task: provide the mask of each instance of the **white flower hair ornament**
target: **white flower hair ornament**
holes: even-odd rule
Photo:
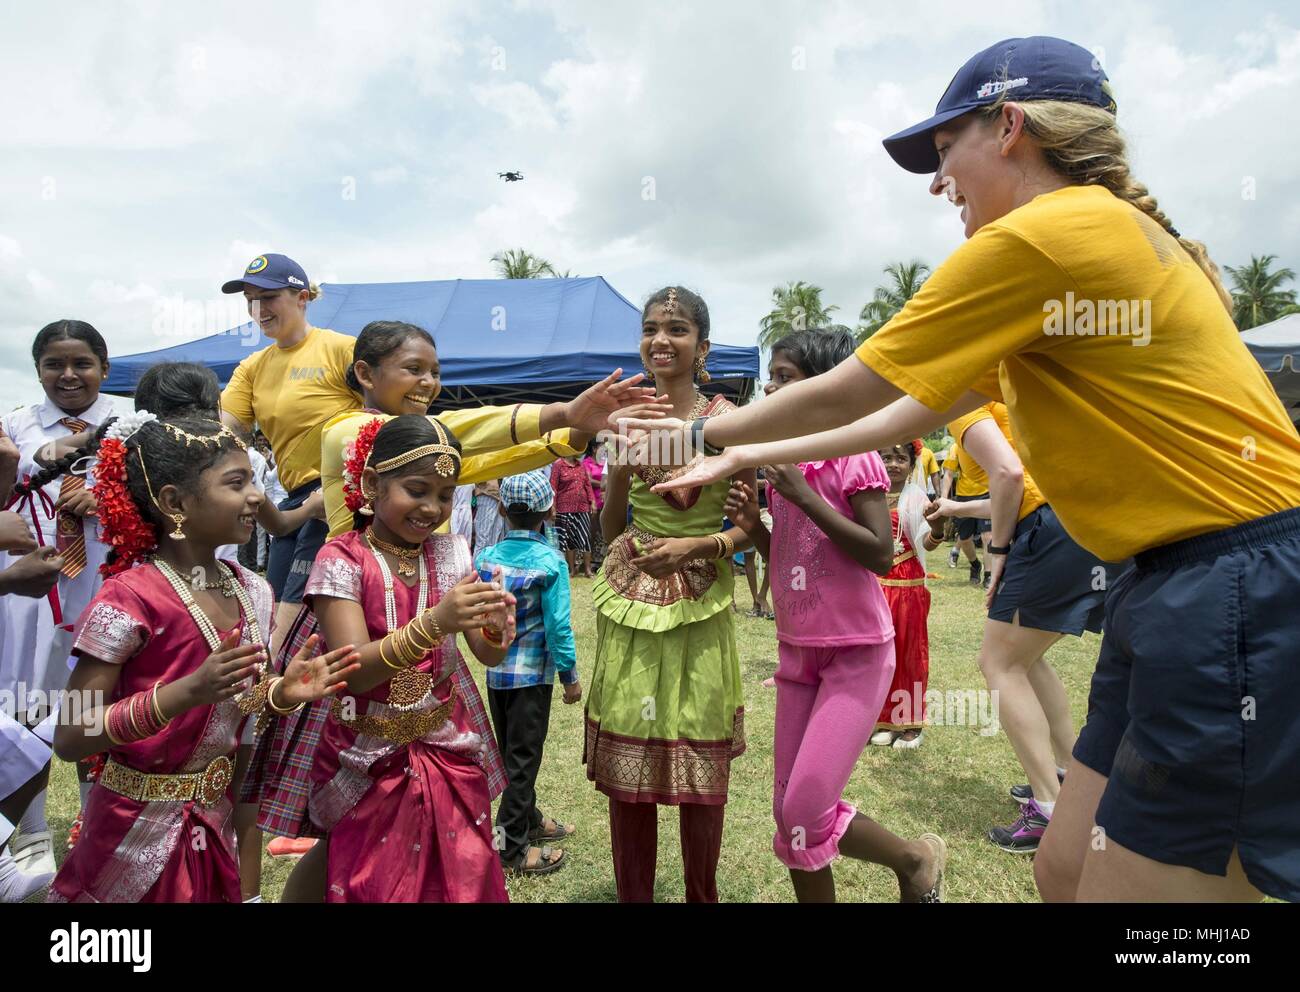
[[[146,410],[139,410],[121,416],[105,431],[104,440],[115,439],[124,442],[141,429],[144,424],[150,422],[156,422],[158,419],[156,415]]]

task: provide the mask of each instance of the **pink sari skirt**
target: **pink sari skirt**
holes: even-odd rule
[[[416,741],[370,766],[371,787],[329,832],[326,902],[449,902],[508,902],[501,863],[493,844],[491,808],[487,779],[480,767],[466,757]]]
[[[82,837],[66,859],[52,884],[49,902],[240,903],[242,899],[233,831],[232,805],[227,797],[210,810],[192,803],[140,803],[97,785],[91,790],[83,815]]]

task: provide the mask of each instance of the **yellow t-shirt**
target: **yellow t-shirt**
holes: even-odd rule
[[[539,435],[541,404],[519,404],[511,407],[483,407],[446,411],[438,414],[437,419],[453,433],[462,446],[463,457],[458,484],[474,483],[520,473],[549,464],[558,457],[582,452],[569,446],[570,431],[563,429]],[[324,426],[320,454],[322,485],[330,539],[352,529],[353,518],[345,503],[342,478],[346,446],[354,441],[361,426],[373,419],[390,420],[392,416],[357,410],[335,416]],[[441,533],[449,529],[449,519],[437,528]]]
[[[1005,405],[997,402],[991,402],[966,414],[946,426],[949,431],[960,443],[970,427],[983,420],[991,420],[995,422],[1014,451],[1015,445],[1011,430],[1009,418]],[[1022,500],[1017,519],[1022,519],[1047,502],[1029,472],[1025,469]],[[967,451],[967,457],[973,460]]]
[[[1257,361],[1250,355],[1209,280],[1173,237],[1143,213],[1099,186],[1072,186],[1044,194],[981,229],[946,260],[895,318],[857,349],[862,362],[932,410],[946,410],[996,365],[1019,455],[1073,539],[1104,560],[1122,560],[1135,552],[1241,523],[1300,505],[1300,439]]]
[[[290,349],[273,344],[249,356],[237,366],[222,394],[222,409],[251,427],[255,422],[270,441],[276,460],[280,481],[288,492],[320,477],[321,432],[326,422],[340,413],[361,408],[360,397],[346,386],[346,372],[352,361],[356,338],[332,330],[309,327],[305,338]]]
[[[962,445],[956,432],[953,432],[955,440],[952,450],[952,463],[950,469],[955,465],[957,475],[954,492],[956,496],[971,497],[987,495],[989,491],[988,477],[984,470]]]
[[[939,472],[939,468],[937,460],[933,452],[923,444],[918,460],[922,475],[927,479],[931,476]]]

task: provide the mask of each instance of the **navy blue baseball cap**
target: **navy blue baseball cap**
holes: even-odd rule
[[[290,288],[307,290],[310,284],[304,269],[296,262],[284,255],[269,253],[258,256],[249,263],[244,274],[240,278],[226,282],[222,287],[222,292],[227,294],[240,293],[248,286],[264,289],[275,289]]]
[[[971,111],[995,103],[1004,92],[1014,101],[1057,100],[1091,104],[1114,113],[1116,109],[1108,78],[1094,54],[1074,43],[1048,36],[1006,39],[973,56],[955,75],[930,118],[883,140],[883,145],[891,157],[906,170],[920,174],[936,172],[939,162],[932,133],[945,123]]]

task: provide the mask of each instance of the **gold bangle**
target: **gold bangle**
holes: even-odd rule
[[[424,654],[410,642],[410,633],[407,626],[403,626],[392,633],[394,654],[407,667],[412,667]]]
[[[435,646],[447,636],[442,629],[438,620],[433,614],[433,609],[430,608],[418,618],[422,624],[426,617],[432,625],[432,631],[425,630],[425,633],[432,638]]]
[[[405,626],[410,627],[410,641],[425,652],[433,650],[439,639],[432,638],[421,624],[421,618],[418,617]]]
[[[281,707],[274,703],[273,694],[278,685],[284,681],[284,676],[277,676],[270,681],[267,692],[267,704],[274,713],[283,716],[290,715],[305,707],[305,702],[286,708]]]
[[[165,718],[158,702],[158,692],[159,688],[163,683],[160,681],[154,684],[151,700],[154,714],[159,723],[165,726],[168,722],[168,718]]]
[[[127,705],[127,711],[130,724],[134,731],[136,736],[136,740],[143,740],[145,736],[138,724],[136,717],[134,696],[122,701]]]
[[[480,628],[481,637],[491,645],[498,648],[503,647],[505,643],[504,638],[505,634],[504,630],[500,631],[499,639],[489,634],[490,627],[484,626]]]
[[[105,708],[103,722],[105,734],[113,744],[121,746],[125,743],[114,736],[111,729],[112,723],[112,714],[115,708],[122,704],[119,702],[111,704]]]
[[[720,533],[718,537],[723,546],[724,553],[721,557],[731,557],[735,552],[735,542],[727,533]]]
[[[388,635],[379,641],[379,655],[383,663],[392,669],[400,671],[405,667],[410,667],[395,664],[386,657],[385,652],[385,646],[389,640],[394,635]]]

